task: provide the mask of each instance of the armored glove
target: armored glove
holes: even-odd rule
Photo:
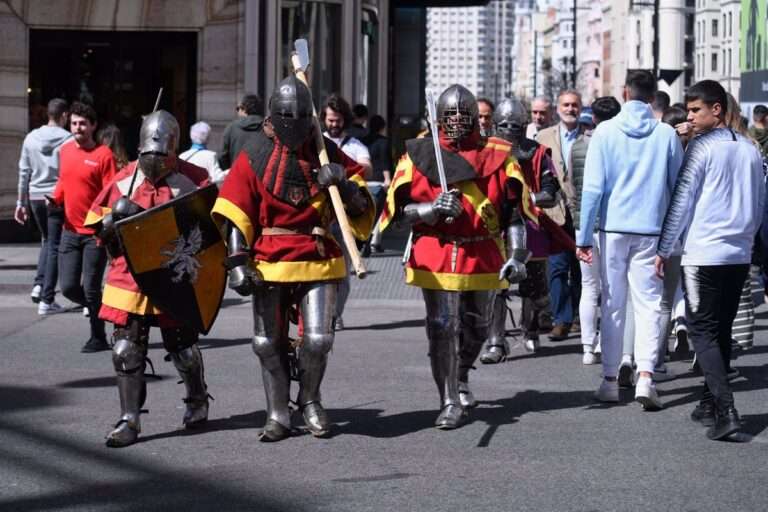
[[[499,276],[499,280],[505,279],[510,283],[517,283],[523,281],[527,276],[527,272],[525,262],[511,257],[505,262],[500,271]]]
[[[248,296],[252,295],[262,281],[247,254],[244,254],[243,260],[248,260],[241,264],[236,264],[230,268],[228,287],[242,296]],[[228,258],[228,264],[239,263],[233,260],[238,256]]]
[[[435,213],[444,217],[451,217],[455,218],[459,216],[463,210],[461,203],[457,195],[457,192],[452,191],[450,192],[441,192],[438,196],[432,203],[432,207]]]
[[[332,185],[338,185],[346,180],[346,170],[342,165],[335,163],[330,163],[322,166],[318,171],[318,175],[317,177],[318,183],[322,188],[326,188]]]

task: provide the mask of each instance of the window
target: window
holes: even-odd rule
[[[297,3],[285,4],[282,8],[281,16],[282,26],[282,56],[289,56],[293,48],[293,42],[300,38],[306,38],[313,53],[312,57],[313,79],[311,86],[313,98],[325,98],[333,92],[340,90],[341,82],[341,34],[337,28],[341,23],[341,5],[335,4],[308,2]],[[286,57],[282,76],[287,76],[293,73]]]
[[[732,61],[732,50],[728,48],[728,67],[727,76],[729,76],[733,74]]]
[[[712,22],[712,37],[717,37],[718,35],[718,21],[717,19],[713,19]]]
[[[711,55],[711,71],[713,72],[717,72],[718,66],[718,54],[714,51]]]
[[[729,12],[728,15],[728,26],[729,36],[733,36],[733,21],[732,12]]]

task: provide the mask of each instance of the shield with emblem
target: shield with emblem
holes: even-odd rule
[[[141,291],[148,296],[152,303],[175,320],[204,334],[210,331],[221,305],[226,283],[226,270],[224,264],[226,249],[220,233],[212,219],[210,213],[218,194],[217,186],[213,184],[177,197],[178,198],[115,223],[129,269]]]

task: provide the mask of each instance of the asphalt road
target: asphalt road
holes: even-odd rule
[[[41,318],[27,298],[32,249],[0,246],[0,511],[74,510],[369,511],[437,510],[592,511],[614,510],[705,511],[755,511],[768,509],[765,466],[768,459],[768,372],[767,307],[758,309],[758,341],[754,348],[734,362],[743,375],[735,381],[737,406],[748,424],[736,442],[713,442],[687,417],[696,402],[700,378],[691,375],[685,362],[670,363],[680,378],[658,386],[667,408],[659,412],[644,412],[628,392],[618,406],[597,405],[591,397],[599,381],[599,366],[582,366],[578,339],[545,344],[533,357],[516,344],[510,362],[480,367],[470,375],[479,405],[464,428],[446,433],[432,428],[439,403],[430,373],[423,322],[424,310],[417,291],[402,286],[395,254],[368,260],[374,271],[366,281],[356,283],[344,318],[347,328],[338,334],[323,388],[323,399],[335,425],[333,437],[318,441],[305,433],[276,444],[259,444],[257,434],[264,421],[264,398],[258,362],[249,345],[251,324],[249,304],[230,294],[211,334],[201,342],[212,401],[208,427],[193,433],[181,429],[183,391],[171,364],[164,361],[158,332],[152,332],[150,356],[161,379],[151,380],[141,442],[125,449],[106,449],[102,438],[119,416],[110,353],[81,354],[79,350],[87,335],[87,321],[77,312]]]

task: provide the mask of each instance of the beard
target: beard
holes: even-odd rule
[[[333,138],[337,138],[341,137],[343,130],[343,128],[335,126],[333,127],[328,127],[328,131],[329,135]]]

